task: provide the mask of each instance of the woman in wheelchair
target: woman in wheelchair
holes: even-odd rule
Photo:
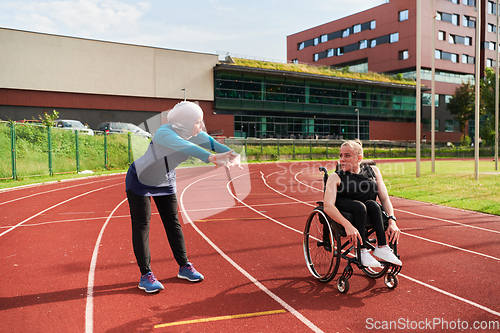
[[[389,215],[387,234],[391,244],[397,243],[401,232],[396,223],[393,207],[379,169],[374,166],[366,165],[360,166],[363,159],[363,150],[361,140],[348,140],[341,145],[339,162],[342,169],[329,177],[326,186],[324,197],[324,212],[344,227],[348,239],[355,248],[360,244],[360,257],[361,265],[368,267],[381,267],[380,263],[374,257],[401,267],[402,262],[396,257],[387,243],[383,222],[382,209]],[[365,232],[367,221],[368,216],[375,231],[378,245],[372,253],[368,249],[365,237]],[[351,212],[354,216],[354,225],[342,215],[341,211]],[[377,195],[382,205],[376,201]]]

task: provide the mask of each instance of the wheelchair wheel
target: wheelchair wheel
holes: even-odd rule
[[[394,289],[398,286],[399,282],[398,276],[391,273],[385,274],[384,281],[386,285],[389,289]]]
[[[350,285],[349,280],[342,277],[340,277],[337,281],[337,287],[339,291],[340,292],[345,294],[346,293],[349,291]]]
[[[340,238],[335,225],[330,224],[326,216],[321,209],[314,209],[310,214],[306,222],[304,233],[303,248],[305,258],[307,266],[312,275],[320,281],[325,283],[331,281],[337,273],[340,262],[340,254],[339,248]]]
[[[362,270],[367,276],[376,279],[383,277],[388,271],[391,265],[387,264],[382,267],[383,268],[363,267]],[[397,250],[396,245],[390,244],[391,250],[392,248],[396,255],[397,254]]]

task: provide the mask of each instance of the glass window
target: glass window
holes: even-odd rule
[[[343,55],[344,52],[343,47],[339,47],[341,48],[337,48],[337,54],[338,56]]]
[[[459,19],[459,18],[458,14],[453,14],[452,17],[451,23],[454,25],[458,25]]]
[[[302,42],[298,44],[298,50],[300,50],[304,49],[305,45],[305,44],[306,43]]]
[[[317,54],[314,54],[314,61],[318,61],[319,59],[319,54],[315,53]]]
[[[402,50],[404,51],[399,51],[399,60],[405,60],[409,58],[409,54],[408,50]]]
[[[456,54],[451,54],[451,59],[450,59],[453,63],[457,63],[458,61],[458,55]]]
[[[390,35],[390,43],[394,43],[399,41],[399,33],[394,33]]]
[[[438,40],[445,40],[446,33],[443,31],[438,31]]]
[[[328,49],[327,52],[327,57],[333,57],[334,55],[334,49]]]
[[[361,24],[357,24],[353,26],[353,33],[357,33],[361,32]]]
[[[315,37],[317,38],[314,38],[314,46],[318,45],[319,43],[319,38]]]
[[[435,59],[441,59],[441,52],[443,51],[439,50],[435,50]]]
[[[321,36],[321,43],[327,42],[328,40],[328,36],[329,35],[325,34]]]
[[[495,14],[496,16],[496,3],[492,2],[493,1],[488,1],[487,8],[488,14]]]
[[[377,39],[372,39],[370,42],[370,48],[373,48],[377,45],[376,40]]]
[[[372,30],[376,28],[376,21],[374,20],[370,22],[370,30]]]
[[[359,49],[363,49],[367,48],[367,40],[363,40],[359,42]]]
[[[449,43],[451,44],[455,44],[455,36],[450,34],[448,38]]]
[[[349,35],[349,29],[346,29],[342,31],[342,38],[348,37]]]
[[[409,10],[404,10],[399,12],[399,21],[403,21],[408,20],[409,14]]]

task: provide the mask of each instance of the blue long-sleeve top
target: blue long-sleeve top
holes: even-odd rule
[[[176,177],[175,168],[191,156],[208,163],[208,158],[211,153],[205,149],[218,153],[230,151],[230,148],[219,143],[206,133],[202,132],[186,140],[180,137],[175,131],[170,124],[160,126],[155,134],[146,152],[139,158],[132,163],[128,170],[126,178],[126,191],[130,190],[138,195],[147,196],[167,195],[176,193]]]

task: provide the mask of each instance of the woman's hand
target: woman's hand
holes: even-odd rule
[[[213,163],[217,166],[215,167],[219,167],[223,166],[228,168],[232,166],[236,166],[242,169],[241,164],[241,160],[240,155],[231,150],[232,151],[224,152],[226,153],[213,154],[209,155],[209,159],[208,157],[209,162]]]
[[[397,244],[398,243],[401,232],[399,228],[396,224],[391,218],[389,221],[389,223],[386,232],[388,236],[389,242],[393,244]]]
[[[361,244],[363,242],[358,230],[351,224],[349,223],[344,226],[344,228],[346,232],[347,238],[352,245],[356,248],[358,247],[358,240],[360,245]]]

